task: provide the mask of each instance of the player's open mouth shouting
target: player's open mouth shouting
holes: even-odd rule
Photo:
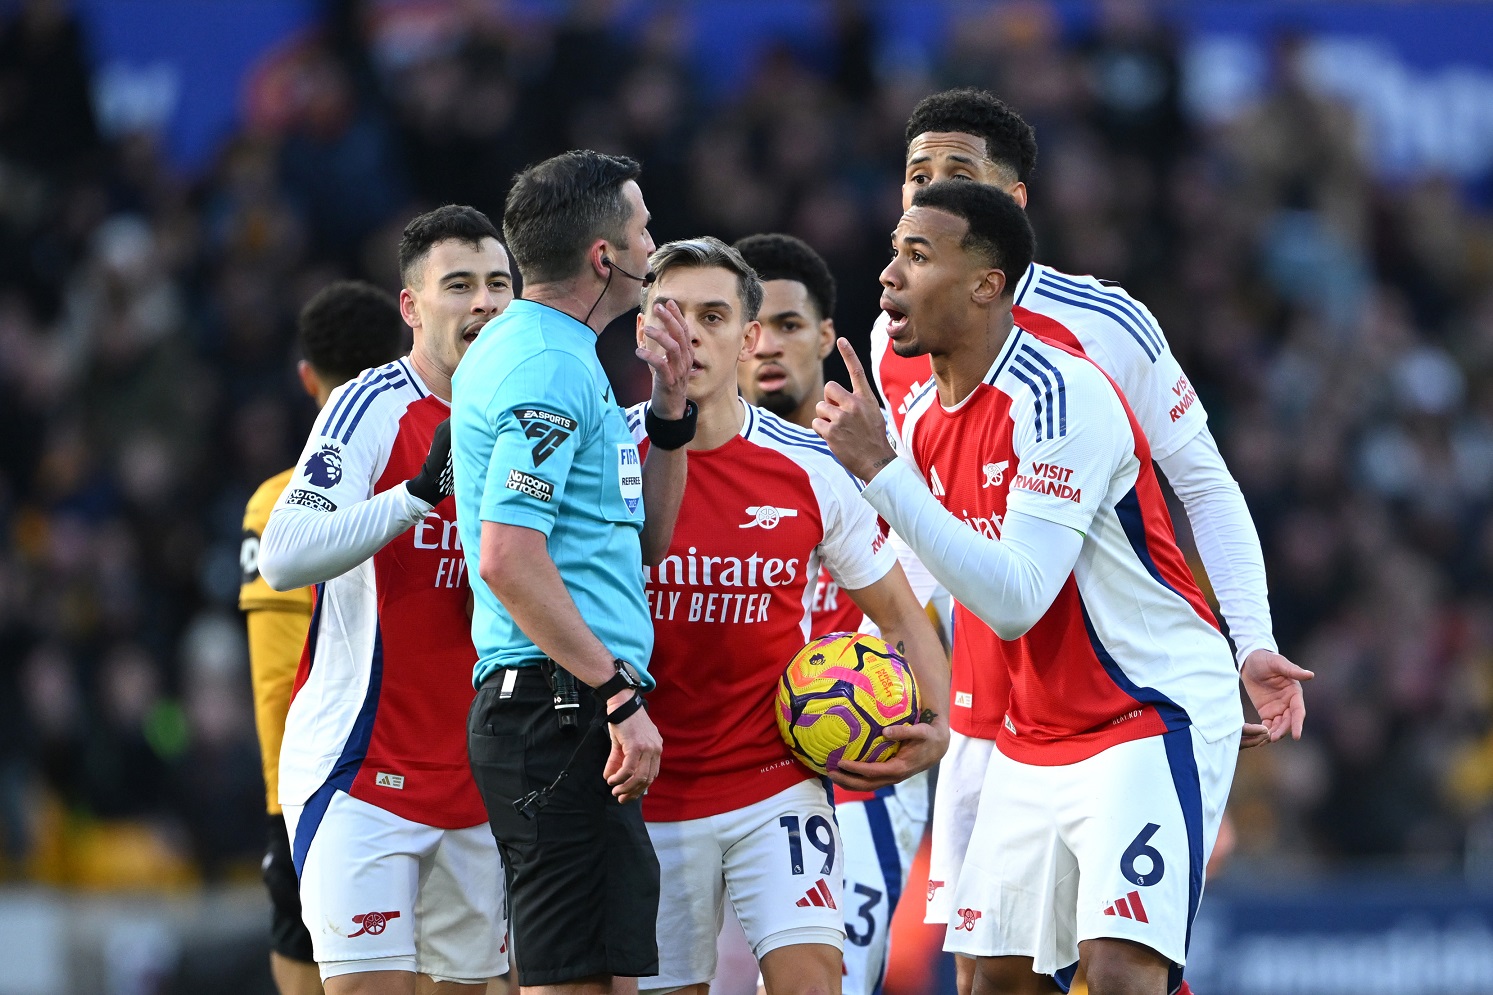
[[[887,329],[888,337],[895,341],[902,338],[901,334],[907,329],[910,320],[906,304],[896,297],[889,291],[884,291],[880,300],[880,306],[887,314],[890,320]]]
[[[469,345],[475,341],[481,330],[491,317],[485,315],[466,326],[462,334],[462,340]]]

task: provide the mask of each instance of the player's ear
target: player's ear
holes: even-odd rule
[[[819,341],[818,358],[823,361],[835,347],[836,336],[833,318],[825,318],[819,324]]]
[[[406,324],[413,329],[420,326],[420,320],[413,291],[406,287],[401,289],[399,295],[399,306],[401,315]]]
[[[1018,203],[1018,205],[1025,211],[1028,201],[1028,195],[1026,186],[1023,182],[1019,181],[1006,192]]]
[[[321,389],[320,381],[315,370],[307,360],[303,359],[297,363],[297,375],[305,393],[314,399],[319,398]]]
[[[599,239],[588,249],[587,263],[596,275],[601,279],[606,280],[611,274],[611,251],[608,242],[603,239]]]
[[[990,306],[1000,299],[1006,289],[1006,281],[1004,272],[1000,269],[990,268],[980,272],[980,277],[971,296],[973,301],[982,306]]]
[[[651,307],[651,301],[644,301],[644,305],[640,310],[636,317],[635,329],[637,344],[640,347],[645,347],[646,343],[646,336],[644,330],[647,323],[646,316]]]
[[[743,345],[738,357],[738,362],[745,362],[750,360],[754,352],[761,333],[761,323],[757,319],[746,324],[744,332]]]

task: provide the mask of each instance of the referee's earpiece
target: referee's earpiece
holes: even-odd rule
[[[622,268],[613,264],[607,255],[603,254],[600,261],[602,265],[606,266],[610,271],[615,271],[630,279],[637,281],[645,288],[651,285],[656,280],[656,274],[650,269],[641,276],[633,274]]]

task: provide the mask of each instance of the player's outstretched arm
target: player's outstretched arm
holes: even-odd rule
[[[1240,488],[1228,469],[1210,432],[1204,427],[1172,453],[1156,461],[1183,505],[1201,558],[1237,649],[1237,661],[1241,664],[1251,653],[1262,648],[1276,653],[1268,601],[1265,567],[1259,537]]]
[[[479,575],[528,638],[551,659],[558,662],[577,679],[594,688],[608,682],[616,672],[612,654],[587,626],[549,554],[545,534],[533,528],[483,521],[479,557]],[[663,741],[644,708],[617,724],[608,724],[614,746],[603,773],[619,801],[626,802],[639,797],[658,774]],[[633,698],[630,689],[608,701],[608,712]]]
[[[651,367],[653,382],[651,409],[656,417],[669,421],[681,420],[686,413],[688,379],[694,360],[692,342],[677,303],[669,301],[654,303],[654,319],[643,329],[647,345],[637,349],[635,353]],[[645,523],[640,539],[644,564],[658,564],[668,552],[686,483],[687,456],[684,448],[667,450],[658,445],[651,445],[644,465],[643,480]]]
[[[950,675],[949,662],[937,633],[898,565],[877,581],[865,587],[845,592],[881,630],[882,638],[905,657],[918,684],[925,713],[916,724],[892,726],[886,730],[887,738],[902,741],[897,755],[879,763],[843,762],[838,771],[829,775],[835,782],[853,790],[868,791],[901,781],[932,766],[945,754],[949,743],[948,704]]]
[[[267,523],[261,547],[260,570],[267,583],[278,592],[319,584],[349,571],[382,549],[390,540],[407,530],[431,508],[400,487],[382,492],[366,501],[332,511],[298,508],[278,508]]]
[[[275,591],[287,591],[324,582],[355,568],[417,522],[452,491],[449,419],[438,426],[424,464],[415,478],[365,499],[377,456],[360,437],[340,449],[314,430],[302,458],[302,471],[279,500],[265,528],[259,555],[260,574]],[[323,408],[323,419],[334,405]]]
[[[1210,432],[1205,427],[1174,452],[1157,462],[1183,504],[1201,557],[1236,648],[1245,687],[1263,722],[1246,724],[1240,748],[1263,745],[1280,739],[1289,729],[1298,739],[1305,712],[1302,682],[1311,676],[1279,653],[1273,637],[1263,558],[1258,535],[1239,486],[1228,470]]]

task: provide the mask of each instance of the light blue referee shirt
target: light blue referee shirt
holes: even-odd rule
[[[645,596],[639,538],[644,520],[641,461],[624,416],[596,354],[597,336],[589,327],[558,310],[519,299],[486,326],[464,356],[452,380],[452,445],[459,532],[475,598],[471,632],[478,655],[473,682],[479,685],[499,667],[533,666],[544,656],[479,577],[480,523],[487,521],[536,529],[548,537],[548,551],[587,626],[614,655],[645,673],[654,639]]]

